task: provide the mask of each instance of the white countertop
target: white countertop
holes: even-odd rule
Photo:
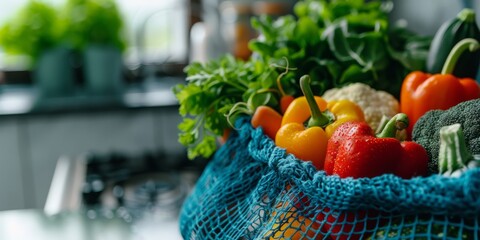
[[[41,210],[35,209],[29,209],[25,210],[13,210],[0,212],[0,239],[5,240],[29,240],[33,239],[40,240],[108,240],[135,240],[166,239],[173,240],[182,238],[179,232],[178,221],[178,217],[168,218],[160,217],[158,214],[145,217],[139,221],[128,223],[122,219],[113,217],[109,219],[103,218],[90,219],[82,212],[65,212],[56,215],[50,216],[46,214]]]

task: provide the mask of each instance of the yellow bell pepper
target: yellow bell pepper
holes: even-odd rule
[[[311,113],[310,109],[309,104],[305,95],[300,97],[296,98],[291,102],[289,106],[286,110],[284,114],[282,119],[281,126],[282,126],[288,123],[303,123],[307,121],[311,117]],[[315,101],[321,111],[324,111],[327,107],[327,102],[322,98],[318,96],[314,96]]]
[[[278,239],[284,239],[297,240],[309,238],[312,239],[315,237],[319,238],[323,237],[320,231],[321,229],[321,224],[313,219],[302,216],[298,213],[298,210],[293,207],[286,212],[279,213],[275,211],[271,214],[271,218],[274,223],[270,231],[269,229],[264,235],[262,239],[267,239],[271,240]]]
[[[295,99],[286,110],[282,120],[282,125],[278,131],[275,138],[275,142],[278,147],[285,148],[287,152],[293,154],[298,158],[305,161],[312,161],[313,165],[319,170],[323,169],[328,139],[333,133],[338,126],[347,121],[365,121],[363,112],[359,106],[348,100],[333,101],[328,103],[320,97],[314,96],[310,87],[310,77],[306,75],[300,79],[300,85],[304,96]],[[306,128],[304,123],[308,121]]]
[[[332,122],[327,126],[325,128],[328,138],[330,138],[335,130],[342,124],[346,122],[353,121],[365,121],[364,114],[362,110],[358,105],[353,102],[349,100],[335,100],[333,101],[329,101],[327,105],[327,109],[335,116],[335,121]]]

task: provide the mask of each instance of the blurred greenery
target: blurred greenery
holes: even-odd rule
[[[0,44],[6,53],[14,55],[26,55],[31,57],[34,63],[43,51],[62,45],[81,51],[89,44],[109,45],[124,51],[126,44],[123,34],[124,22],[114,0],[67,0],[65,4],[56,9],[44,1],[36,0],[30,0],[26,5],[21,8],[17,14],[0,27]]]
[[[82,50],[89,44],[95,43],[93,44],[110,45],[116,47],[123,51],[126,45],[122,30],[123,30],[124,22],[114,1],[112,0],[68,0],[60,12],[60,16],[61,28],[65,38],[75,49]]]
[[[57,13],[55,9],[46,3],[36,0],[32,0],[21,9],[16,15],[0,28],[0,44],[6,52],[14,55],[17,54],[25,54],[32,57],[34,60],[38,58],[42,51],[58,45],[61,40],[60,38],[61,34],[58,25],[59,23]]]

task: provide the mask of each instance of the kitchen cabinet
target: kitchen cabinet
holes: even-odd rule
[[[25,207],[25,181],[29,181],[28,177],[24,173],[28,173],[28,164],[25,160],[25,152],[20,151],[23,147],[21,142],[23,140],[20,134],[21,127],[19,122],[14,119],[0,119],[0,210],[11,209],[17,209]]]
[[[57,160],[62,155],[74,156],[90,152],[105,153],[117,152],[122,153],[136,153],[155,150],[163,145],[155,135],[157,131],[164,131],[155,127],[155,121],[153,112],[149,110],[143,111],[120,111],[101,113],[73,114],[54,116],[45,116],[37,117],[26,120],[26,134],[30,143],[29,153],[32,169],[32,187],[31,196],[27,196],[27,205],[35,207],[42,207],[46,198]],[[165,124],[156,124],[160,126]]]
[[[0,173],[0,210],[27,208],[43,208],[57,161],[61,155],[76,156],[91,152],[107,154],[114,152],[129,154],[137,154],[150,151],[163,150],[169,155],[180,155],[184,149],[176,140],[176,131],[179,118],[177,109],[162,109],[125,110],[89,113],[79,113],[10,117],[0,121],[0,152],[2,153]]]

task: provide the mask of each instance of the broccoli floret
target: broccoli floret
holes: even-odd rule
[[[412,136],[412,140],[422,145],[426,150],[430,159],[428,167],[429,174],[439,173],[438,165],[440,140],[439,132],[441,127],[451,125],[457,123],[461,124],[464,132],[467,148],[472,154],[480,154],[480,99],[471,100],[463,102],[447,110],[432,110],[428,112],[418,120],[414,126]]]

